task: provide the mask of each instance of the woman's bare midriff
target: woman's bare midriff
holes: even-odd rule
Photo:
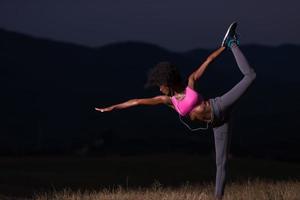
[[[203,102],[195,107],[189,114],[191,120],[197,120],[201,121],[210,122],[212,117],[212,109],[209,101],[203,101]]]

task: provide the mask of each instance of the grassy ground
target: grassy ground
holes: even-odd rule
[[[213,158],[194,155],[150,155],[126,157],[115,156],[105,157],[31,157],[9,158],[1,157],[0,162],[0,199],[10,199],[14,197],[18,199],[99,199],[164,199],[168,200],[183,199],[208,199],[212,198],[215,167]],[[229,162],[228,182],[225,193],[225,199],[296,199],[300,197],[300,164],[262,160],[233,158]]]
[[[40,200],[46,200],[50,199],[57,200],[75,200],[79,199],[90,200],[120,200],[118,199],[127,200],[210,200],[214,199],[212,194],[213,192],[213,184],[201,185],[196,185],[192,186],[188,185],[184,185],[176,188],[164,187],[160,186],[159,183],[154,183],[153,188],[143,189],[139,188],[135,189],[125,189],[121,187],[109,190],[93,191],[76,191],[66,190],[62,191],[36,195],[33,199]],[[300,194],[300,181],[292,181],[272,182],[264,180],[257,180],[238,183],[231,183],[227,186],[224,200],[295,200],[299,200]]]

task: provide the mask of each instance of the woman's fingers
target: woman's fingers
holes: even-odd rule
[[[113,107],[103,108],[98,108],[96,107],[95,109],[96,111],[105,112],[113,110]]]
[[[97,111],[104,112],[105,109],[97,108],[94,109]]]

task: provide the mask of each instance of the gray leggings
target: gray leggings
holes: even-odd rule
[[[229,123],[232,109],[237,101],[247,90],[256,77],[256,73],[254,71],[249,65],[245,57],[236,44],[232,44],[231,51],[232,51],[238,66],[240,70],[244,76],[240,82],[236,84],[233,88],[222,96],[211,99],[210,100],[213,110],[214,116],[214,120],[212,123],[214,135],[215,142],[216,164],[216,175],[215,196],[219,197],[223,196],[224,192],[226,173],[226,167],[228,152],[230,144],[231,133],[230,128],[231,123]]]

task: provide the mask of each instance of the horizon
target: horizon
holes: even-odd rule
[[[180,53],[192,51],[200,49],[203,50],[210,50],[218,48],[218,45],[214,48],[210,48],[196,47],[190,49],[182,50],[174,50],[163,46],[159,44],[144,41],[136,40],[129,40],[119,41],[108,43],[98,46],[91,46],[83,44],[79,44],[75,42],[69,41],[65,41],[57,39],[49,38],[41,36],[36,36],[29,34],[16,31],[3,28],[0,28],[0,30],[14,34],[23,35],[23,36],[38,40],[44,40],[57,43],[61,43],[69,45],[73,45],[81,47],[94,49],[101,48],[108,46],[121,44],[128,43],[133,43],[149,45],[157,46],[158,47],[166,50],[172,52]],[[269,47],[274,48],[285,46],[300,46],[300,44],[292,43],[284,43],[275,45],[267,44],[251,43],[247,43],[249,44],[244,44],[240,45],[245,47],[250,46]]]
[[[157,44],[165,48],[180,51],[197,48],[213,48],[221,42],[227,28],[232,21],[238,21],[239,25],[237,31],[241,34],[241,44],[278,45],[288,43],[300,44],[300,31],[299,26],[300,16],[298,12],[300,2],[295,0],[288,0],[284,2],[280,0],[267,0],[258,2],[254,1],[239,2],[229,1],[223,2],[217,1],[201,2],[194,0],[187,3],[179,0],[154,2],[146,0],[116,1],[78,1],[72,2],[68,0],[54,1],[41,1],[29,0],[25,2],[13,0],[1,0],[0,5],[0,27],[35,36],[86,45],[90,47],[101,46],[112,43],[131,40]]]

